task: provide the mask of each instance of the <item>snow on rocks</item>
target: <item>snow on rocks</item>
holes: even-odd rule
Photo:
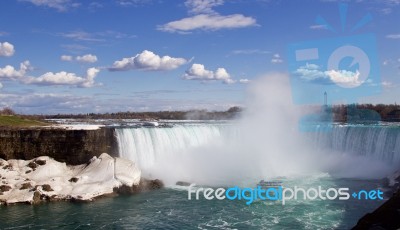
[[[23,160],[10,160],[6,161],[0,158],[0,203],[10,204],[15,203],[36,203],[43,199],[52,200],[76,200],[89,201],[96,197],[113,193],[115,188],[123,186],[131,187],[139,184],[141,175],[141,172],[134,162],[119,158],[114,158],[103,152],[99,157],[93,157],[87,164],[74,166],[70,166],[60,162],[56,161],[52,158],[45,156],[39,157],[29,161]]]
[[[50,127],[62,128],[68,130],[95,130],[100,129],[100,128],[105,126],[106,125],[102,125],[84,124],[62,124],[58,125],[54,125]]]

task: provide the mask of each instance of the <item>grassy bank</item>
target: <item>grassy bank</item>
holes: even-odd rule
[[[40,126],[47,125],[47,123],[41,121],[23,118],[23,117],[12,115],[0,115],[0,127],[27,127]]]

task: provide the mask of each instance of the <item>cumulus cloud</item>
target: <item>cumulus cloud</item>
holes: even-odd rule
[[[28,70],[29,71],[31,68],[31,66],[29,61],[24,61],[24,62],[20,64],[20,68],[18,70],[14,68],[14,67],[10,65],[6,65],[5,67],[1,68],[0,69],[0,78],[12,79],[13,80],[18,79],[24,77]]]
[[[232,84],[236,82],[235,80],[231,79],[231,75],[227,72],[225,68],[219,68],[215,71],[207,70],[204,65],[194,63],[185,73],[183,76],[183,79],[188,80],[199,80],[203,81],[216,80],[220,80],[224,83],[228,84]]]
[[[86,71],[86,75],[84,77],[78,76],[74,73],[70,73],[63,71],[55,73],[51,72],[48,72],[38,77],[29,76],[27,73],[33,69],[28,60],[20,64],[20,68],[17,70],[12,66],[8,65],[3,68],[0,68],[0,79],[12,80],[16,80],[24,84],[45,85],[64,85],[71,86],[82,87],[86,88],[96,86],[96,84],[94,80],[100,70],[96,68],[90,68]]]
[[[111,71],[125,71],[129,70],[134,69],[149,71],[153,71],[170,70],[175,69],[188,62],[185,58],[178,58],[167,56],[163,56],[161,57],[151,51],[145,50],[144,51],[132,57],[126,58],[121,59],[123,60],[115,61],[111,68],[108,69]]]
[[[358,86],[362,84],[363,82],[359,80],[360,74],[360,73],[358,70],[355,72],[343,70],[328,70],[330,71],[326,71],[326,73],[329,77],[331,81],[344,87],[349,87],[349,88]]]
[[[158,26],[158,30],[169,32],[188,33],[193,30],[216,30],[225,29],[242,28],[257,25],[254,18],[245,16],[241,14],[221,15],[213,10],[212,8],[216,6],[223,5],[224,1],[222,0],[189,0],[184,3],[188,9],[189,13],[194,14],[193,16],[170,22],[163,25]]]
[[[89,63],[93,63],[97,62],[98,58],[97,60],[97,56],[91,54],[87,54],[82,56],[77,56],[76,59],[78,62]]]
[[[4,56],[8,57],[13,55],[15,53],[14,46],[10,43],[6,42],[2,43],[0,41],[0,56]]]
[[[360,80],[360,72],[357,70],[354,72],[346,70],[334,70],[322,71],[318,65],[314,64],[307,64],[298,68],[294,73],[299,76],[302,80],[307,81],[326,84],[333,83],[337,84],[343,87],[349,88],[358,86],[365,82]]]
[[[23,79],[23,82],[27,84],[44,85],[61,85],[81,87],[87,88],[95,86],[95,82],[94,80],[100,70],[96,68],[89,68],[86,73],[85,77],[78,76],[74,73],[70,73],[63,71],[55,73],[51,72],[48,72],[38,77],[27,77]]]
[[[271,60],[271,63],[275,64],[279,64],[283,62],[283,61],[280,55],[278,54],[274,54]]]
[[[73,57],[69,55],[63,55],[59,58],[63,61],[72,61],[73,59]]]

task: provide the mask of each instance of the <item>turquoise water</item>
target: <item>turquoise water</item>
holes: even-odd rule
[[[353,199],[346,201],[324,201],[320,200],[308,201],[289,201],[284,207],[280,202],[264,201],[259,201],[247,206],[243,201],[216,200],[210,201],[204,199],[196,200],[187,200],[187,191],[168,188],[132,196],[121,196],[110,198],[102,198],[90,203],[74,203],[64,202],[46,203],[34,206],[26,205],[17,205],[5,207],[0,207],[0,229],[7,229],[139,229],[348,229],[355,225],[359,218],[379,206],[383,201],[361,201]],[[380,182],[375,180],[365,180],[333,179],[329,177],[307,180],[302,179],[300,183],[305,186],[320,184],[325,186],[348,187],[352,190],[363,189],[372,189],[380,187]],[[291,180],[288,185],[296,182]]]

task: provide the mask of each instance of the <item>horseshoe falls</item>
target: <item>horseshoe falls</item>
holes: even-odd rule
[[[286,171],[281,169],[272,170],[272,161],[276,166],[285,161],[296,169],[295,173],[300,173],[307,169],[314,169],[320,173],[327,173],[341,177],[353,177],[378,178],[383,177],[390,172],[392,166],[400,163],[400,128],[396,126],[370,125],[333,125],[331,129],[316,128],[313,132],[305,133],[301,143],[307,143],[306,149],[303,144],[296,157],[296,149],[276,151],[254,149],[251,143],[246,142],[246,137],[241,127],[234,124],[205,124],[176,124],[169,128],[120,128],[115,130],[120,156],[137,162],[145,175],[152,177],[157,176],[171,183],[181,180],[193,180],[208,184],[215,184],[210,178],[221,177],[217,183],[228,184],[233,181],[223,181],[224,171],[228,170],[225,174],[230,173],[228,167],[234,167],[236,172],[248,175],[253,183],[259,177],[272,177],[287,176]],[[266,139],[257,145],[266,146],[275,144]],[[210,180],[199,178],[199,174],[207,175]],[[361,166],[366,166],[365,170],[353,172]],[[300,156],[297,164],[293,164],[292,160]],[[229,176],[238,180],[245,177]],[[244,155],[250,158],[243,159],[238,155]],[[300,168],[305,158],[309,160]],[[214,167],[214,160],[219,163]],[[255,171],[256,167],[263,168]],[[219,149],[214,152],[210,149]],[[377,169],[371,171],[371,167]],[[194,173],[197,176],[189,176]],[[287,138],[291,138],[289,134]]]

